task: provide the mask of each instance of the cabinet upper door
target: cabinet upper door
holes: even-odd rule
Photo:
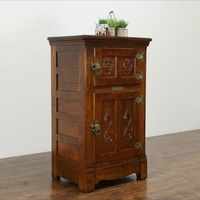
[[[94,85],[97,86],[120,85],[132,85],[139,84],[143,77],[143,72],[145,64],[145,49],[135,49],[131,48],[127,49],[123,49],[101,48],[95,48],[94,57],[93,67],[94,79]]]
[[[100,128],[99,134],[95,135],[95,153],[96,163],[108,160],[117,159],[128,157],[144,153],[144,103],[141,101],[139,91],[134,91],[132,92],[121,92],[101,93],[95,94],[95,116],[96,122]]]

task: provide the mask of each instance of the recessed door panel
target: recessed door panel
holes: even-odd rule
[[[144,152],[144,150],[142,146],[144,142],[143,140],[144,132],[144,124],[142,123],[144,115],[144,102],[137,102],[136,99],[141,96],[137,90],[133,92],[121,92],[101,93],[95,94],[95,120],[98,120],[100,127],[100,134],[95,136],[95,153],[96,161],[99,162],[109,160],[118,159],[126,157],[130,157]]]
[[[137,94],[133,95],[128,98],[124,97],[121,99],[120,100],[120,110],[119,117],[120,115],[119,124],[120,124],[119,129],[119,149],[122,150],[127,150],[131,148],[134,148],[135,143],[139,141],[140,141],[139,135],[140,137],[140,131],[138,125],[138,117],[140,113],[139,112],[139,105],[135,103],[135,99]]]
[[[144,63],[144,51],[141,52],[143,53],[138,53],[142,51],[141,50],[135,49],[119,49],[99,48],[95,48],[94,64],[95,63],[97,63],[99,68],[96,72],[94,68],[94,85],[97,86],[119,85],[136,85],[141,83],[142,79],[140,80],[139,81],[137,77],[138,73],[143,74],[143,69],[142,67]],[[143,60],[139,57],[137,56],[139,55],[143,55]]]
[[[96,98],[96,112],[97,120],[99,121],[101,129],[100,134],[101,135],[96,136],[96,150],[97,156],[101,154],[102,155],[111,153],[116,151],[115,150],[116,122],[116,103],[115,99],[111,96],[105,96],[97,95]]]

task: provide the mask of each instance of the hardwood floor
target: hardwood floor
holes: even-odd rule
[[[88,199],[95,200],[174,200],[200,200],[200,130],[176,134],[147,138],[148,175],[148,179],[144,181],[135,181],[135,176],[134,174],[125,178],[113,181],[104,181],[97,185],[95,192],[89,193],[81,193],[76,185],[66,180],[56,181],[52,181],[50,165],[51,160],[50,153],[44,153],[26,156],[3,159],[0,160],[0,200],[69,200],[84,200]]]

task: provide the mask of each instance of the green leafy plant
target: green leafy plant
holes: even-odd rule
[[[126,28],[128,26],[128,22],[123,19],[121,19],[117,21],[117,28]]]
[[[107,24],[108,22],[108,20],[106,19],[99,19],[99,24]]]
[[[116,28],[118,25],[118,21],[115,19],[108,19],[108,26],[111,28]]]

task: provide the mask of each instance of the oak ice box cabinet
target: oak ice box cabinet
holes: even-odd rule
[[[53,178],[57,178],[62,177],[71,180],[79,185],[80,190],[87,192],[93,191],[97,183],[101,180],[110,180],[136,173],[138,179],[145,179],[147,176],[147,160],[145,152],[145,94],[146,72],[146,49],[152,39],[146,38],[122,37],[107,37],[83,35],[79,36],[53,37],[48,38],[51,46],[52,101],[52,174]]]

